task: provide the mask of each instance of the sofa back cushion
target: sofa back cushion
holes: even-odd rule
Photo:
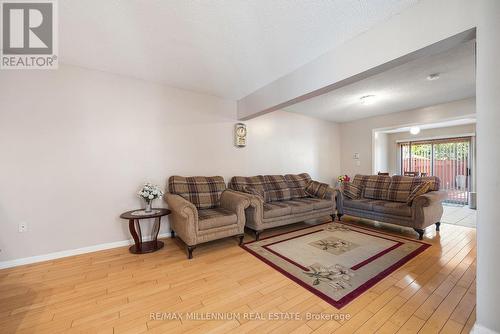
[[[389,187],[391,183],[391,177],[386,175],[358,175],[360,174],[354,176],[353,183],[354,185],[363,188],[363,197],[366,198],[380,200],[385,200],[387,199]]]
[[[232,177],[229,183],[229,188],[237,191],[244,192],[261,196],[264,201],[265,199],[265,192],[267,188],[265,179],[263,175],[259,175],[255,176],[248,177],[242,176],[236,176]]]
[[[264,176],[266,183],[265,198],[266,202],[278,201],[289,200],[292,198],[291,191],[285,178],[283,175],[266,175]]]
[[[413,190],[422,184],[428,182],[429,186],[428,191],[435,191],[439,190],[440,186],[440,179],[434,176],[424,177],[418,177],[404,176],[396,175],[391,178],[391,182],[388,193],[387,200],[399,202],[407,202],[409,197]]]
[[[207,209],[217,207],[220,205],[220,198],[222,193],[226,188],[226,187],[223,177],[219,176],[214,176],[210,177],[200,176],[187,177],[179,176],[171,176],[168,181],[169,189],[170,193],[179,195],[195,205],[197,209]]]
[[[288,174],[284,176],[288,184],[291,194],[292,199],[297,198],[302,198],[309,197],[305,190],[311,181],[311,176],[307,173],[302,173],[300,174]]]
[[[265,183],[266,183],[263,175],[259,175],[255,176],[248,177],[242,176],[233,176],[228,184],[229,188],[237,191],[241,191],[246,187],[252,187],[259,190],[264,191],[265,189]]]
[[[233,176],[229,184],[229,188],[238,191],[259,194],[263,194],[263,200],[267,202],[289,200],[295,198],[299,198],[308,197],[308,194],[304,190],[311,181],[310,176],[306,173],[301,174],[273,175],[260,175],[248,177],[240,176]]]

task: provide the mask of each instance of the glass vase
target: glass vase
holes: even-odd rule
[[[147,214],[148,213],[152,212],[152,202],[154,201],[150,200],[146,200],[146,205],[144,210]]]

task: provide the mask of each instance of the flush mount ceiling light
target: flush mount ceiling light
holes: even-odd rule
[[[419,128],[421,127],[415,126],[414,126],[410,128],[410,132],[412,135],[416,135],[419,134],[421,129]]]
[[[432,81],[438,80],[440,77],[440,73],[435,73],[431,74],[427,76],[427,80]]]
[[[365,95],[360,98],[361,103],[364,105],[368,105],[373,104],[376,100],[376,96],[374,95]]]

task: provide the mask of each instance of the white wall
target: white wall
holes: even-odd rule
[[[373,155],[374,143],[374,132],[381,129],[419,124],[432,123],[471,115],[475,113],[475,99],[466,99],[419,109],[388,114],[340,124],[341,142],[342,146],[340,158],[342,173],[347,173],[348,175],[363,174],[370,174],[376,171]],[[360,159],[359,158],[360,165],[357,166],[356,161],[353,157],[354,153],[359,153]]]
[[[500,142],[500,68],[497,63],[500,58],[500,40],[498,36],[500,29],[500,0],[481,0],[480,20],[478,27],[477,50],[477,165],[478,169],[477,180],[478,196],[477,261],[477,321],[474,330],[475,334],[500,332],[500,319],[499,315],[500,305],[500,268],[499,264],[500,244],[499,240],[500,232],[500,225],[498,221],[500,190],[500,150],[497,146]]]
[[[387,171],[391,174],[400,174],[400,158],[398,142],[405,141],[416,141],[424,139],[429,139],[443,137],[454,137],[466,134],[475,134],[476,130],[475,124],[466,124],[468,125],[455,126],[431,129],[425,129],[416,135],[412,135],[408,132],[391,133],[387,135],[387,147],[385,152],[387,152],[387,164],[388,168]]]
[[[0,261],[20,258],[128,239],[129,235],[126,223],[117,218],[122,211],[139,207],[142,202],[134,195],[145,180],[164,186],[169,175],[223,175],[227,180],[234,175],[254,175],[260,173],[286,173],[307,172],[320,181],[331,182],[340,172],[340,160],[331,158],[339,153],[339,132],[336,124],[281,111],[247,122],[249,135],[247,148],[233,147],[233,128],[236,121],[236,102],[100,72],[62,65],[58,71],[1,71],[0,76],[0,243]],[[28,222],[28,232],[18,233],[19,222]],[[165,224],[161,232],[168,231]]]
[[[387,172],[389,169],[389,165],[390,161],[389,157],[390,153],[389,151],[390,147],[388,140],[389,140],[389,135],[385,133],[375,132],[373,138],[374,146],[373,150],[374,154],[373,169],[374,172]]]

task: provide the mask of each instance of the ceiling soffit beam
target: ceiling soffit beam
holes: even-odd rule
[[[238,101],[238,119],[247,120],[288,106],[369,77],[422,56],[438,53],[475,38],[477,2],[466,0],[424,0],[400,14],[330,51],[309,63],[263,87]]]

